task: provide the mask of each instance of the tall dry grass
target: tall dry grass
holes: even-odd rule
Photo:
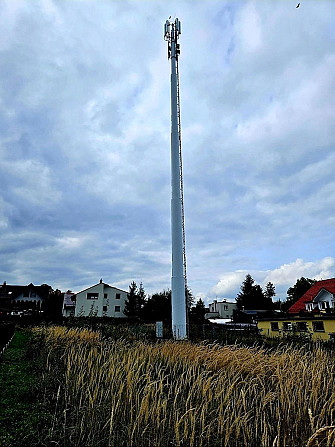
[[[320,348],[312,352],[284,345],[279,349],[268,351],[256,347],[226,346],[170,341],[152,344],[138,342],[132,343],[122,340],[110,342],[102,339],[98,332],[54,327],[35,330],[35,336],[44,339],[45,349],[46,378],[56,374],[58,387],[54,387],[54,421],[50,431],[50,438],[56,438],[67,446],[235,446],[261,446],[268,447],[318,445],[335,446],[335,362],[333,356]]]

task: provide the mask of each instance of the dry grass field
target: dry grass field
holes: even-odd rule
[[[285,346],[271,350],[234,345],[230,346],[167,341],[151,343],[103,340],[99,333],[83,329],[67,329],[62,327],[34,328],[34,339],[37,346],[42,347],[44,375],[41,388],[53,409],[52,423],[49,432],[50,439],[58,439],[58,445],[75,446],[249,446],[280,447],[291,446],[335,446],[335,361],[333,355],[320,348],[311,351]]]

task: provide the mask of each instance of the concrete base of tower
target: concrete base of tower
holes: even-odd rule
[[[186,324],[173,324],[172,327],[173,332],[173,336],[175,340],[186,340],[187,338],[187,329]]]

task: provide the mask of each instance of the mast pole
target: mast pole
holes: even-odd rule
[[[171,59],[171,187],[172,191],[171,206],[171,224],[172,246],[172,276],[171,280],[172,300],[172,329],[173,335],[176,340],[187,339],[186,308],[185,285],[184,267],[185,263],[183,228],[183,209],[181,185],[182,174],[181,169],[180,136],[180,107],[178,93],[178,58],[180,51],[178,41],[179,36],[181,32],[181,25],[179,20],[175,18],[174,22],[165,22],[165,38],[168,42],[168,58]]]

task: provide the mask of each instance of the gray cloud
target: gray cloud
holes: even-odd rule
[[[334,274],[333,267],[323,268],[323,259],[332,259],[334,244],[334,182],[332,177],[334,139],[334,69],[335,59],[332,17],[335,6],[331,1],[305,2],[298,12],[290,2],[164,2],[14,1],[2,1],[0,19],[3,37],[0,43],[0,229],[1,276],[10,283],[47,282],[54,287],[77,290],[103,279],[125,289],[131,280],[142,281],[149,292],[168,287],[170,282],[170,160],[169,66],[161,27],[168,16],[175,13],[182,20],[181,55],[180,62],[185,199],[189,284],[196,295],[213,297],[213,293],[236,293],[236,284],[249,272],[262,280],[267,276],[276,279],[283,292],[292,284],[283,284],[276,272],[291,264],[293,273],[287,280],[306,272]]]

